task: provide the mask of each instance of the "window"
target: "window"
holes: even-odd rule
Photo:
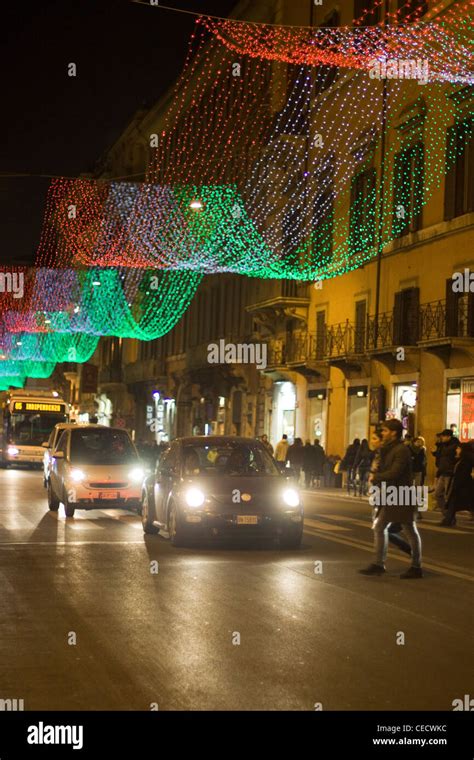
[[[446,280],[446,299],[445,322],[445,333],[447,337],[474,337],[474,293],[458,293],[453,291],[453,281],[451,277]]]
[[[363,353],[365,349],[366,333],[366,324],[367,304],[365,299],[363,300],[356,301],[355,306],[355,323],[354,346],[355,353]]]
[[[322,169],[318,172],[317,181],[317,190],[314,199],[312,246],[312,261],[314,265],[320,266],[324,266],[331,260],[333,247],[334,203],[334,155],[329,155],[325,160]]]
[[[400,22],[414,22],[428,12],[428,2],[425,0],[398,0],[397,19]]]
[[[415,287],[407,288],[395,293],[395,297],[393,313],[393,345],[415,345],[419,338],[419,324],[420,320],[419,299],[419,288]]]
[[[365,251],[374,244],[375,224],[376,190],[376,173],[375,168],[370,168],[359,173],[353,177],[351,188],[351,201],[349,231],[349,244],[350,252],[354,254]]]
[[[329,88],[333,84],[336,79],[338,71],[338,66],[322,65],[317,67],[316,72],[315,93],[318,94]],[[337,10],[333,10],[325,22],[321,24],[321,28],[337,28],[340,24],[340,15]]]
[[[403,150],[395,156],[394,171],[394,205],[392,229],[394,237],[399,237],[411,232],[419,230],[421,225],[424,183],[424,144],[420,142]]]
[[[354,19],[359,21],[362,26],[369,26],[376,25],[380,20],[380,13],[381,5],[380,0],[355,0],[354,7]]]
[[[474,210],[474,156],[473,133],[473,119],[469,117],[448,128],[447,135],[446,162],[445,195],[445,220],[449,220]]]
[[[326,350],[326,314],[325,310],[318,310],[316,313],[316,359],[321,359],[324,357]]]

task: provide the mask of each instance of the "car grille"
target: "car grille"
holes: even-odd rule
[[[97,489],[119,489],[127,487],[127,482],[90,482],[89,487]]]

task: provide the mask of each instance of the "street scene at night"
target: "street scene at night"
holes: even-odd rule
[[[73,6],[52,0],[6,9],[0,45],[5,112],[0,143],[0,572],[0,759],[71,754],[129,756],[139,735],[146,745],[159,733],[174,737],[233,731],[236,751],[249,729],[275,741],[282,730],[335,752],[362,751],[363,755],[472,758],[474,577],[474,187],[472,4],[465,0],[247,0],[84,0]]]

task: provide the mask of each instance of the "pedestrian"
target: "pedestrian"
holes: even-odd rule
[[[382,445],[380,449],[380,456],[377,469],[372,473],[372,499],[374,492],[374,486],[378,488],[380,506],[374,524],[375,562],[359,572],[365,575],[381,575],[385,573],[385,563],[389,541],[388,526],[394,522],[400,522],[411,546],[412,564],[410,568],[399,576],[404,579],[423,578],[421,563],[421,540],[416,524],[417,504],[406,504],[406,492],[411,496],[412,474],[410,453],[402,441],[403,426],[400,420],[388,419],[381,426]],[[390,492],[390,504],[385,504],[384,489]]]
[[[361,495],[367,495],[368,482],[368,478],[372,462],[373,456],[368,443],[367,439],[363,438],[356,454],[353,467],[355,478],[355,482],[358,487],[360,497]]]
[[[436,475],[437,477],[436,487],[434,493],[437,507],[444,514],[446,509],[447,495],[456,462],[456,450],[459,443],[458,439],[454,437],[451,429],[445,429],[439,434],[440,438],[440,444],[437,452],[435,455],[437,467]]]
[[[299,483],[300,476],[303,464],[304,456],[304,447],[301,438],[297,437],[292,445],[288,449],[286,459],[292,469],[293,469],[296,482]]]
[[[268,439],[268,436],[264,433],[261,437],[261,441],[268,452],[269,454],[273,456],[274,450],[272,445]]]
[[[456,526],[456,519],[455,515],[457,511],[468,510],[472,512],[474,508],[474,482],[471,476],[471,473],[474,466],[474,453],[473,442],[459,444],[456,448],[456,461],[450,485],[448,491],[445,517],[439,524],[442,526]]]
[[[416,486],[424,486],[426,476],[427,460],[425,440],[422,436],[416,436],[411,447],[412,459],[413,484]]]
[[[347,472],[347,479],[346,483],[349,494],[353,483],[353,468],[358,449],[360,445],[360,438],[354,438],[353,442],[347,448],[344,456],[341,462],[339,470],[341,472]]]
[[[281,440],[277,443],[275,451],[275,458],[277,462],[285,463],[289,446],[287,436],[286,434],[283,434]]]
[[[377,428],[372,434],[370,444],[372,458],[371,467],[368,478],[368,483],[372,483],[374,473],[379,469],[380,461],[380,452],[383,442],[381,429]],[[402,528],[402,524],[398,522],[392,522],[388,527],[388,540],[406,554],[411,555],[411,548],[407,541],[400,535]],[[381,507],[374,507],[373,512],[373,524],[378,514]]]
[[[308,439],[305,443],[303,457],[303,468],[305,479],[305,486],[308,490],[312,485],[313,479],[313,447]]]
[[[313,478],[315,482],[317,488],[321,488],[321,480],[324,475],[324,469],[326,461],[326,455],[323,447],[321,445],[319,438],[314,439],[313,454]]]

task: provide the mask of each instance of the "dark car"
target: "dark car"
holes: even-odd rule
[[[303,510],[297,490],[262,444],[252,438],[200,436],[176,439],[158,463],[155,475],[145,480],[142,499],[142,521],[145,534],[158,533],[161,528],[167,530],[174,546],[193,540],[240,535],[246,537],[278,537],[282,548],[297,548],[301,542],[303,527]]]

